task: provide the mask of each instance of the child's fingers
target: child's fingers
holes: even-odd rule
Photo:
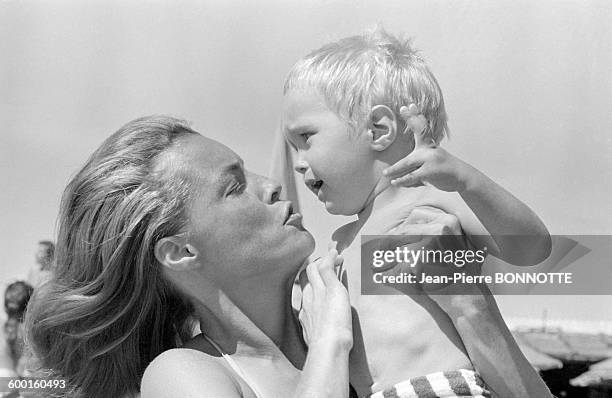
[[[426,139],[425,135],[427,122],[423,115],[420,115],[412,119],[411,124],[415,126],[413,129],[415,142],[415,149],[422,148],[427,148],[435,146],[431,140]]]
[[[407,124],[407,130],[413,132],[415,141],[415,149],[423,147],[432,147],[432,141],[425,139],[424,135],[427,125],[427,121],[415,103],[410,103],[407,107],[403,105],[400,109],[400,114]]]

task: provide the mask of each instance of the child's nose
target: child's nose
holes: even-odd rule
[[[306,162],[300,159],[299,158],[296,162],[294,167],[295,171],[301,174],[305,174],[308,169],[308,166]]]

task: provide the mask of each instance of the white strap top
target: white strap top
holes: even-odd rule
[[[241,369],[238,365],[231,357],[231,356],[223,352],[220,346],[207,336],[203,333],[202,335],[219,353],[225,360],[232,369],[251,389],[254,393],[257,398],[263,398],[256,388],[254,383],[252,383],[246,375]]]

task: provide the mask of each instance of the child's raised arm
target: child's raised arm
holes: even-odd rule
[[[537,215],[526,205],[474,167],[454,156],[432,142],[425,141],[422,135],[427,121],[416,109],[416,105],[412,104],[400,111],[408,126],[407,130],[414,131],[415,147],[410,154],[385,170],[383,174],[390,178],[393,185],[412,186],[428,183],[443,191],[459,193],[468,208],[457,202],[444,208],[457,216],[467,235],[491,235],[495,244],[488,252],[513,265],[534,265],[546,259],[551,252],[551,240],[548,231]]]
[[[525,397],[552,398],[552,395],[543,381],[522,353],[500,314],[498,307],[486,284],[466,283],[434,284],[421,284],[422,294],[427,294],[449,317],[462,340],[468,355],[475,369],[497,397]],[[424,244],[428,247],[449,249],[448,243],[453,242],[455,249],[462,250],[470,247],[467,241],[460,234],[461,230],[458,224],[458,218],[435,208],[421,208],[409,224],[400,225],[392,232],[396,235],[408,235],[406,243],[411,242],[411,238],[434,234],[439,235],[452,234],[458,239],[439,241],[434,240]],[[383,273],[387,275],[394,275],[421,270],[431,274],[452,276],[456,272],[462,272],[469,276],[480,275],[481,263],[466,264],[463,268],[459,269],[451,263],[429,264],[423,264],[414,268],[401,262]],[[405,294],[414,294],[414,287],[406,284],[391,284],[392,287]],[[385,240],[391,249],[403,241],[399,238]]]

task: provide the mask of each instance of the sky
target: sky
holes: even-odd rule
[[[451,140],[443,144],[450,152],[476,166],[535,210],[553,234],[612,234],[612,137],[612,76],[612,5],[606,1],[406,1],[220,1],[33,1],[1,0],[0,9],[0,173],[4,185],[0,193],[1,240],[0,282],[4,284],[26,275],[33,263],[37,240],[53,238],[60,197],[68,181],[102,140],[128,121],[139,116],[162,113],[189,119],[196,130],[229,146],[244,158],[247,168],[262,174],[268,173],[279,116],[284,76],[298,58],[331,40],[360,33],[379,24],[392,33],[412,37],[440,83],[450,118]],[[504,315],[539,317],[545,309],[549,317],[612,321],[612,296],[515,296],[499,298]],[[330,232],[344,220],[326,215],[314,200],[304,202],[306,222],[322,247]],[[604,277],[612,279],[612,264]]]

